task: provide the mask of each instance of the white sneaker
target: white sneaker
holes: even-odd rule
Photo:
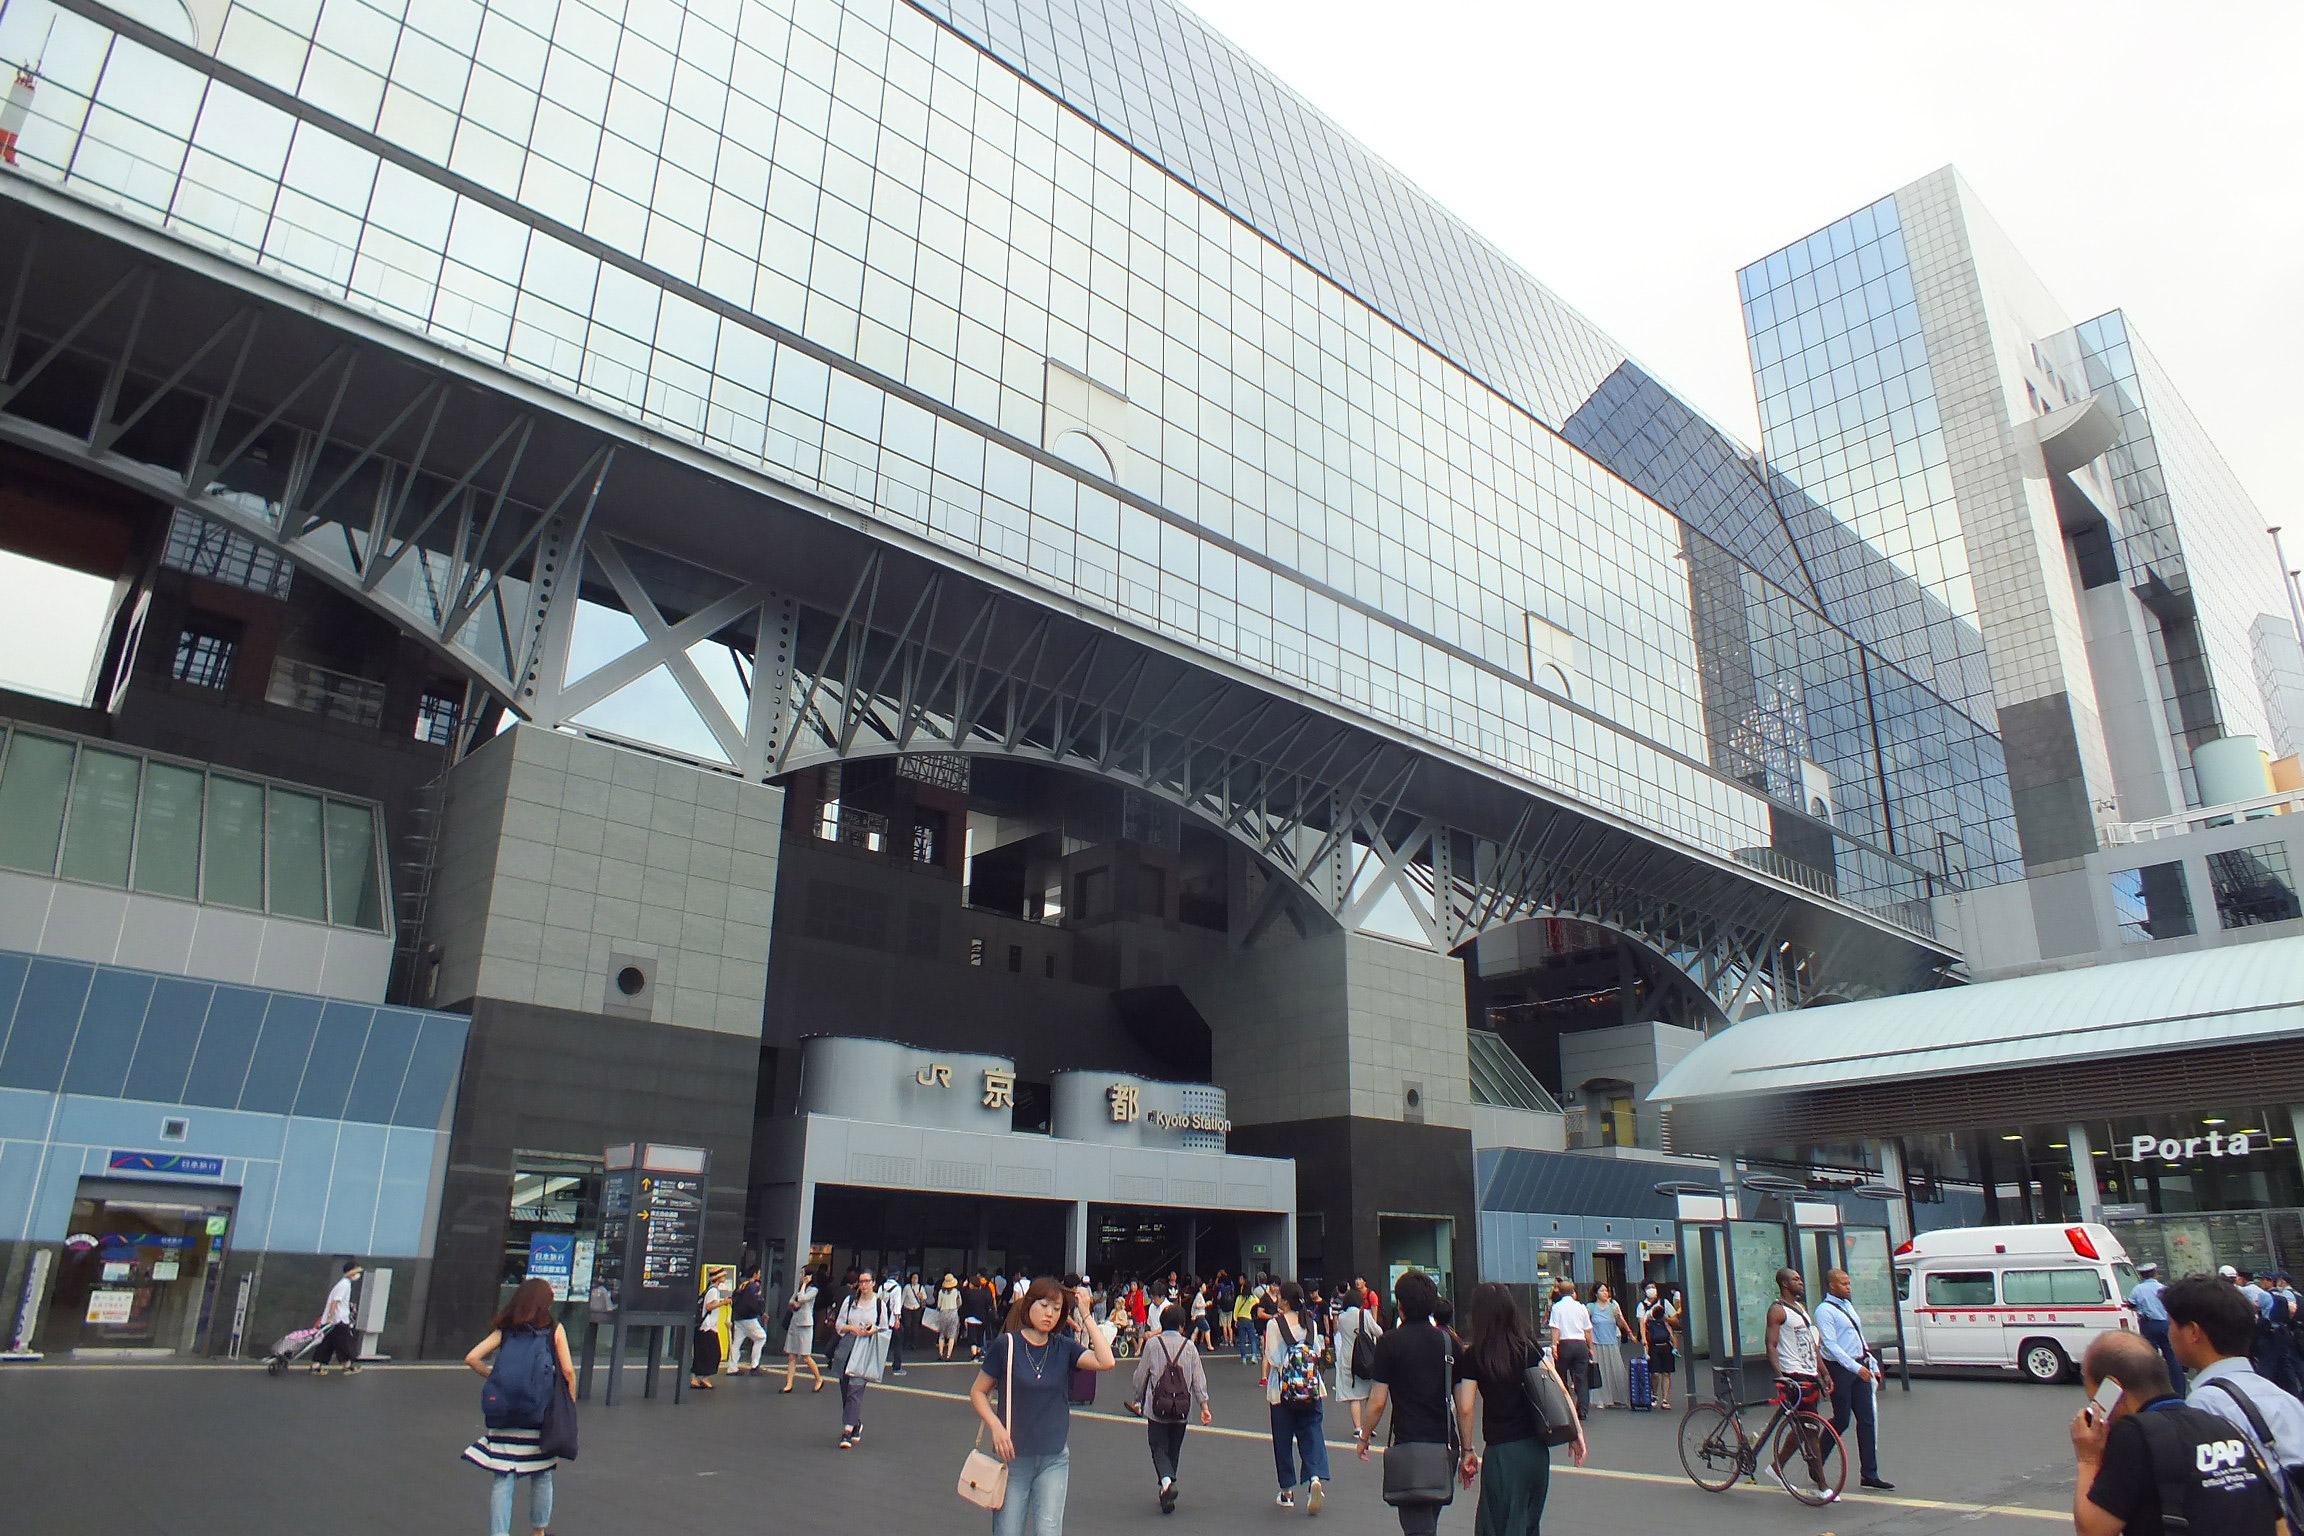
[[[1316,1516],[1320,1513],[1324,1500],[1324,1489],[1322,1480],[1314,1478],[1309,1481],[1305,1503],[1307,1516]]]
[[[1294,1504],[1293,1492],[1289,1490],[1282,1490],[1277,1494],[1275,1502],[1278,1507],[1293,1508]]]

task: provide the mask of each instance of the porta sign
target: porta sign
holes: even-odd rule
[[[2129,1160],[2140,1161],[2151,1159],[2173,1161],[2204,1156],[2218,1158],[2244,1156],[2256,1150],[2257,1143],[2246,1133],[2225,1134],[2219,1131],[2210,1131],[2207,1135],[2178,1138],[2139,1134],[2130,1138]]]

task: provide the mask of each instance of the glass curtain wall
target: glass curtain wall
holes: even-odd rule
[[[375,807],[11,726],[0,725],[0,867],[377,932],[384,929]]]

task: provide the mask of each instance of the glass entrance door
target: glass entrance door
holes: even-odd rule
[[[197,1187],[141,1186],[101,1180],[82,1180],[51,1295],[44,1342],[51,1349],[126,1350],[197,1353],[206,1346],[232,1221],[235,1191]]]

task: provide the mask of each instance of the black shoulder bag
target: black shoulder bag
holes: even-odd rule
[[[1546,1367],[1541,1352],[1536,1353],[1522,1373],[1523,1389],[1540,1427],[1539,1440],[1549,1448],[1572,1444],[1580,1432],[1580,1424],[1572,1400],[1554,1371]]]
[[[1397,1441],[1398,1403],[1393,1404],[1393,1439],[1386,1449],[1383,1478],[1383,1500],[1389,1505],[1447,1506],[1454,1499],[1461,1456],[1454,1399],[1454,1355],[1450,1346],[1444,1355],[1441,1392],[1446,1443]]]

